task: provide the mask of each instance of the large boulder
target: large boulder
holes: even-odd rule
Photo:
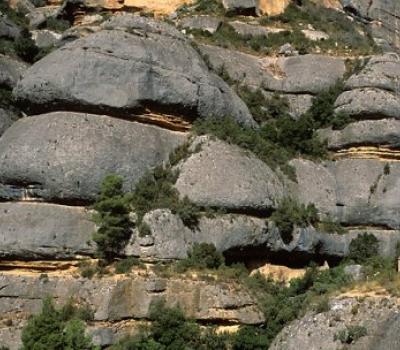
[[[21,102],[30,106],[32,111],[44,111],[58,109],[70,109],[101,113],[105,112],[130,117],[134,114],[159,114],[161,119],[172,115],[177,119],[191,121],[197,117],[220,116],[231,116],[239,122],[248,125],[255,125],[250,113],[245,105],[226,83],[209,71],[206,65],[193,47],[175,28],[163,23],[135,16],[129,16],[107,24],[104,28],[119,28],[123,29],[104,30],[72,42],[51,53],[30,68],[14,90],[15,95]]]
[[[352,75],[346,82],[345,86],[346,90],[338,98],[336,102],[336,111],[345,113],[357,119],[365,119],[394,118],[398,119],[400,115],[400,90],[399,86],[400,78],[400,59],[398,55],[394,54],[384,54],[386,55],[372,57],[361,71],[357,74]]]
[[[76,255],[92,255],[95,251],[95,244],[88,245],[92,234],[95,230],[95,225],[90,219],[90,215],[84,208],[40,203],[18,202],[16,203],[0,203],[1,220],[0,221],[0,258],[33,259],[47,258],[56,259],[72,258]]]
[[[120,175],[125,179],[125,189],[130,190],[145,172],[167,160],[170,152],[186,140],[186,135],[152,126],[105,116],[70,112],[54,112],[52,113],[21,119],[12,125],[0,139],[0,198],[12,199],[38,197],[51,201],[78,202],[94,200],[99,192],[101,182],[109,173]]]
[[[284,189],[281,181],[268,165],[252,154],[236,146],[228,144],[218,140],[213,140],[206,136],[194,140],[193,149],[200,148],[200,151],[194,153],[178,166],[179,174],[175,186],[182,197],[186,196],[195,203],[201,206],[208,206],[222,208],[230,210],[251,212],[258,211],[264,211],[276,207],[284,195]]]
[[[398,187],[400,165],[396,162],[388,162],[377,159],[349,159],[326,161],[319,165],[307,160],[294,160],[290,163],[295,167],[298,182],[296,195],[299,201],[306,204],[314,203],[322,214],[326,214],[333,219],[346,225],[355,226],[359,225],[384,227],[396,230],[400,229],[400,222],[399,218],[400,206]]]
[[[220,18],[211,16],[206,16],[202,15],[204,16],[200,16],[184,17],[180,22],[179,20],[179,24],[182,28],[192,30],[200,30],[211,33],[212,34],[216,32],[222,24],[222,20]]]

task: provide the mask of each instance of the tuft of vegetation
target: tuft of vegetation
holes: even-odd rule
[[[63,349],[86,350],[97,350],[98,348],[93,345],[90,338],[85,335],[85,324],[77,316],[75,312],[67,311],[66,313],[64,309],[58,310],[56,309],[51,299],[48,298],[43,301],[43,306],[40,313],[31,317],[22,332],[22,341],[23,345],[22,350],[43,349]]]
[[[62,33],[63,32],[70,28],[71,26],[70,22],[66,20],[54,17],[49,17],[46,21],[44,26],[48,29],[53,31]]]
[[[173,186],[176,181],[178,174],[172,170],[171,166],[158,166],[153,171],[146,174],[138,181],[135,188],[130,197],[130,202],[138,217],[137,225],[140,226],[142,223],[144,215],[151,210],[164,208],[169,209],[175,214],[179,215],[185,225],[192,228],[197,226],[200,215],[199,208],[187,198],[180,199],[178,191]]]
[[[362,337],[367,335],[367,329],[363,326],[356,325],[354,326],[346,326],[346,328],[338,332],[335,336],[335,340],[339,340],[342,344],[352,344]]]
[[[97,245],[97,252],[100,257],[108,260],[120,252],[122,248],[127,242],[131,235],[132,224],[129,217],[130,209],[130,197],[123,192],[123,181],[122,177],[115,175],[108,175],[104,180],[101,186],[101,191],[99,197],[92,207],[96,212],[91,217],[98,227],[97,231],[93,235],[93,239]]]
[[[291,198],[284,198],[270,218],[275,223],[278,228],[283,241],[287,244],[291,242],[293,229],[296,227],[306,227],[310,225],[315,225],[318,221],[318,214],[317,210],[313,204],[306,205],[297,203],[296,201]]]
[[[177,263],[177,267],[179,271],[183,272],[191,268],[202,269],[217,269],[224,264],[224,258],[222,254],[218,252],[216,248],[213,244],[203,243],[195,243],[190,251],[188,251],[188,256],[186,259],[182,260]]]
[[[130,257],[123,259],[116,262],[115,267],[115,273],[118,274],[125,274],[130,272],[134,266],[141,266],[142,264],[138,258]]]
[[[15,53],[21,58],[25,61],[31,63],[35,62],[35,58],[36,56],[39,52],[39,50],[32,38],[32,37],[28,29],[23,29],[20,36],[15,40],[14,47]]]
[[[317,224],[318,229],[325,233],[334,234],[332,233],[341,234],[345,234],[349,231],[338,222],[334,220],[330,217],[329,216],[324,218]]]
[[[372,234],[366,233],[362,233],[364,234],[359,235],[351,241],[349,248],[349,252],[348,259],[352,260],[357,263],[361,263],[362,264],[375,257],[378,256],[379,250],[379,242],[377,238]]]

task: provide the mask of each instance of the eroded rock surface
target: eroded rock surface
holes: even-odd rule
[[[185,134],[143,124],[100,115],[66,112],[55,112],[21,119],[10,127],[0,140],[0,198],[9,199],[18,199],[27,197],[40,198],[55,202],[93,201],[99,192],[104,177],[114,173],[122,176],[125,180],[125,190],[130,190],[145,172],[167,160],[171,151],[186,140]]]

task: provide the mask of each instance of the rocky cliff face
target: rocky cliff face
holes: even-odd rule
[[[19,22],[9,14],[0,16],[0,273],[0,342],[12,350],[20,348],[20,333],[30,314],[38,312],[43,298],[50,293],[60,305],[72,297],[95,312],[87,327],[95,342],[106,348],[148,321],[151,302],[162,299],[170,306],[179,304],[186,314],[205,326],[262,325],[266,319],[255,295],[231,278],[157,274],[156,266],[184,259],[196,243],[211,243],[225,256],[227,263],[240,262],[251,268],[270,263],[304,268],[311,261],[335,265],[349,255],[351,241],[366,232],[377,237],[379,255],[395,258],[400,237],[399,154],[400,136],[400,69],[397,1],[324,1],[320,4],[285,1],[209,1],[191,2],[107,1],[65,1],[45,2],[37,8],[27,1],[15,1],[10,4],[16,8],[25,7],[26,21]],[[195,226],[188,225],[182,212],[172,207],[152,207],[140,217],[133,207],[131,235],[115,258],[134,257],[148,264],[125,275],[108,275],[91,279],[80,276],[77,265],[97,257],[97,247],[92,234],[100,228],[94,224],[92,205],[98,197],[103,179],[111,173],[122,177],[124,193],[132,192],[140,181],[162,165],[174,174],[171,187],[179,200],[189,202],[200,214]],[[332,300],[326,313],[308,314],[282,331],[270,349],[339,349],[343,344],[334,337],[345,325],[360,324],[368,329],[368,335],[349,349],[397,349],[397,298],[357,300],[353,297]],[[315,109],[322,92],[334,89],[341,80],[341,90],[319,112],[320,124],[301,126],[287,137],[294,142],[309,128],[324,142],[324,156],[312,157],[303,149],[295,149],[264,126],[272,121],[289,120],[288,125],[300,125]],[[286,198],[301,205],[315,205],[317,219],[293,225],[289,236],[275,218]],[[210,119],[227,127],[221,133],[210,128],[204,136],[197,130]],[[32,31],[38,47],[20,47],[29,37],[21,27]],[[329,113],[347,118],[343,126],[328,121]],[[170,154],[185,148],[185,155],[172,163]],[[231,123],[248,132],[237,137],[229,127]],[[343,227],[345,234],[327,229],[327,222]],[[143,11],[170,16],[156,19],[140,15]],[[338,26],[318,22],[316,13],[335,22]],[[320,345],[321,333],[327,341]],[[356,305],[359,313],[351,314]]]

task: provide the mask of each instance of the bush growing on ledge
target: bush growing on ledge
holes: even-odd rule
[[[370,259],[378,256],[379,250],[379,242],[377,238],[372,234],[364,233],[359,235],[351,241],[349,248],[349,252],[348,259],[352,260],[357,263],[361,263],[361,264],[366,262]]]
[[[190,251],[188,251],[188,257],[182,261],[178,262],[177,267],[179,271],[185,271],[190,268],[205,269],[217,269],[224,264],[224,258],[222,254],[218,252],[213,244],[203,243],[195,243]]]
[[[290,198],[284,198],[275,212],[271,215],[270,219],[274,222],[279,229],[282,238],[285,243],[289,243],[292,239],[292,232],[295,226],[300,227],[304,227],[318,223],[318,215],[317,210],[313,204],[308,204],[307,206],[298,203],[294,200]]]
[[[367,330],[364,326],[360,326],[357,325],[353,326],[346,326],[346,328],[338,332],[335,336],[335,340],[339,340],[342,344],[350,344],[354,343],[359,339],[362,337],[367,335]]]
[[[97,245],[97,250],[100,257],[108,260],[115,256],[129,239],[131,235],[131,230],[132,224],[129,218],[130,207],[129,203],[130,197],[124,194],[122,189],[123,185],[123,181],[122,177],[114,175],[109,175],[104,180],[101,186],[101,192],[99,197],[93,207],[96,211],[93,215],[93,220],[98,227],[97,231],[93,235],[93,239]]]
[[[91,342],[90,338],[85,335],[85,327],[83,322],[77,318],[70,318],[71,314],[67,314],[62,311],[55,308],[52,299],[48,298],[43,301],[43,306],[40,313],[31,317],[22,332],[22,341],[23,345],[22,350],[62,349],[79,350],[99,350]]]

